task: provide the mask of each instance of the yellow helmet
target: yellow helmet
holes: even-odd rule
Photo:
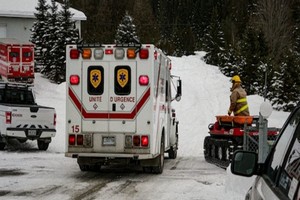
[[[231,80],[232,80],[232,82],[236,83],[240,83],[241,81],[240,77],[238,75],[234,75],[236,76],[233,76]]]

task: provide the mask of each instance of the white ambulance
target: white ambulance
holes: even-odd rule
[[[164,153],[166,152],[170,158],[175,159],[177,155],[178,143],[178,123],[175,112],[171,105],[175,98],[178,102],[181,97],[181,82],[180,77],[171,75],[171,61],[161,50],[150,44],[126,45],[110,45],[83,44],[79,45],[67,45],[66,50],[66,149],[65,155],[76,159],[82,171],[100,169],[102,165],[113,163],[136,164],[142,166],[144,171],[158,174],[163,172],[164,162]]]

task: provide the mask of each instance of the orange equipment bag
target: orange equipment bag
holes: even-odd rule
[[[246,123],[247,125],[251,125],[253,121],[253,116],[232,116],[223,115],[219,116],[216,116],[217,120],[219,123],[220,124],[225,123],[229,123],[243,125]]]

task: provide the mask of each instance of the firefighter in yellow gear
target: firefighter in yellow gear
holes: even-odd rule
[[[229,117],[233,112],[234,116],[249,116],[249,109],[247,101],[247,95],[246,91],[242,88],[241,84],[241,80],[239,76],[237,75],[236,75],[231,78],[232,83],[231,92],[232,92],[230,96],[230,106],[228,112]]]

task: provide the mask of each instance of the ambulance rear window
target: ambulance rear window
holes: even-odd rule
[[[87,83],[88,94],[93,95],[101,95],[103,94],[104,84],[104,68],[101,66],[89,66],[88,69],[88,78]]]
[[[10,52],[9,55],[11,57],[19,57],[19,53],[17,52]]]
[[[28,58],[32,56],[32,52],[24,52],[23,55],[23,57]]]
[[[131,68],[128,66],[117,66],[115,67],[114,78],[114,90],[116,95],[129,95],[131,92]]]

